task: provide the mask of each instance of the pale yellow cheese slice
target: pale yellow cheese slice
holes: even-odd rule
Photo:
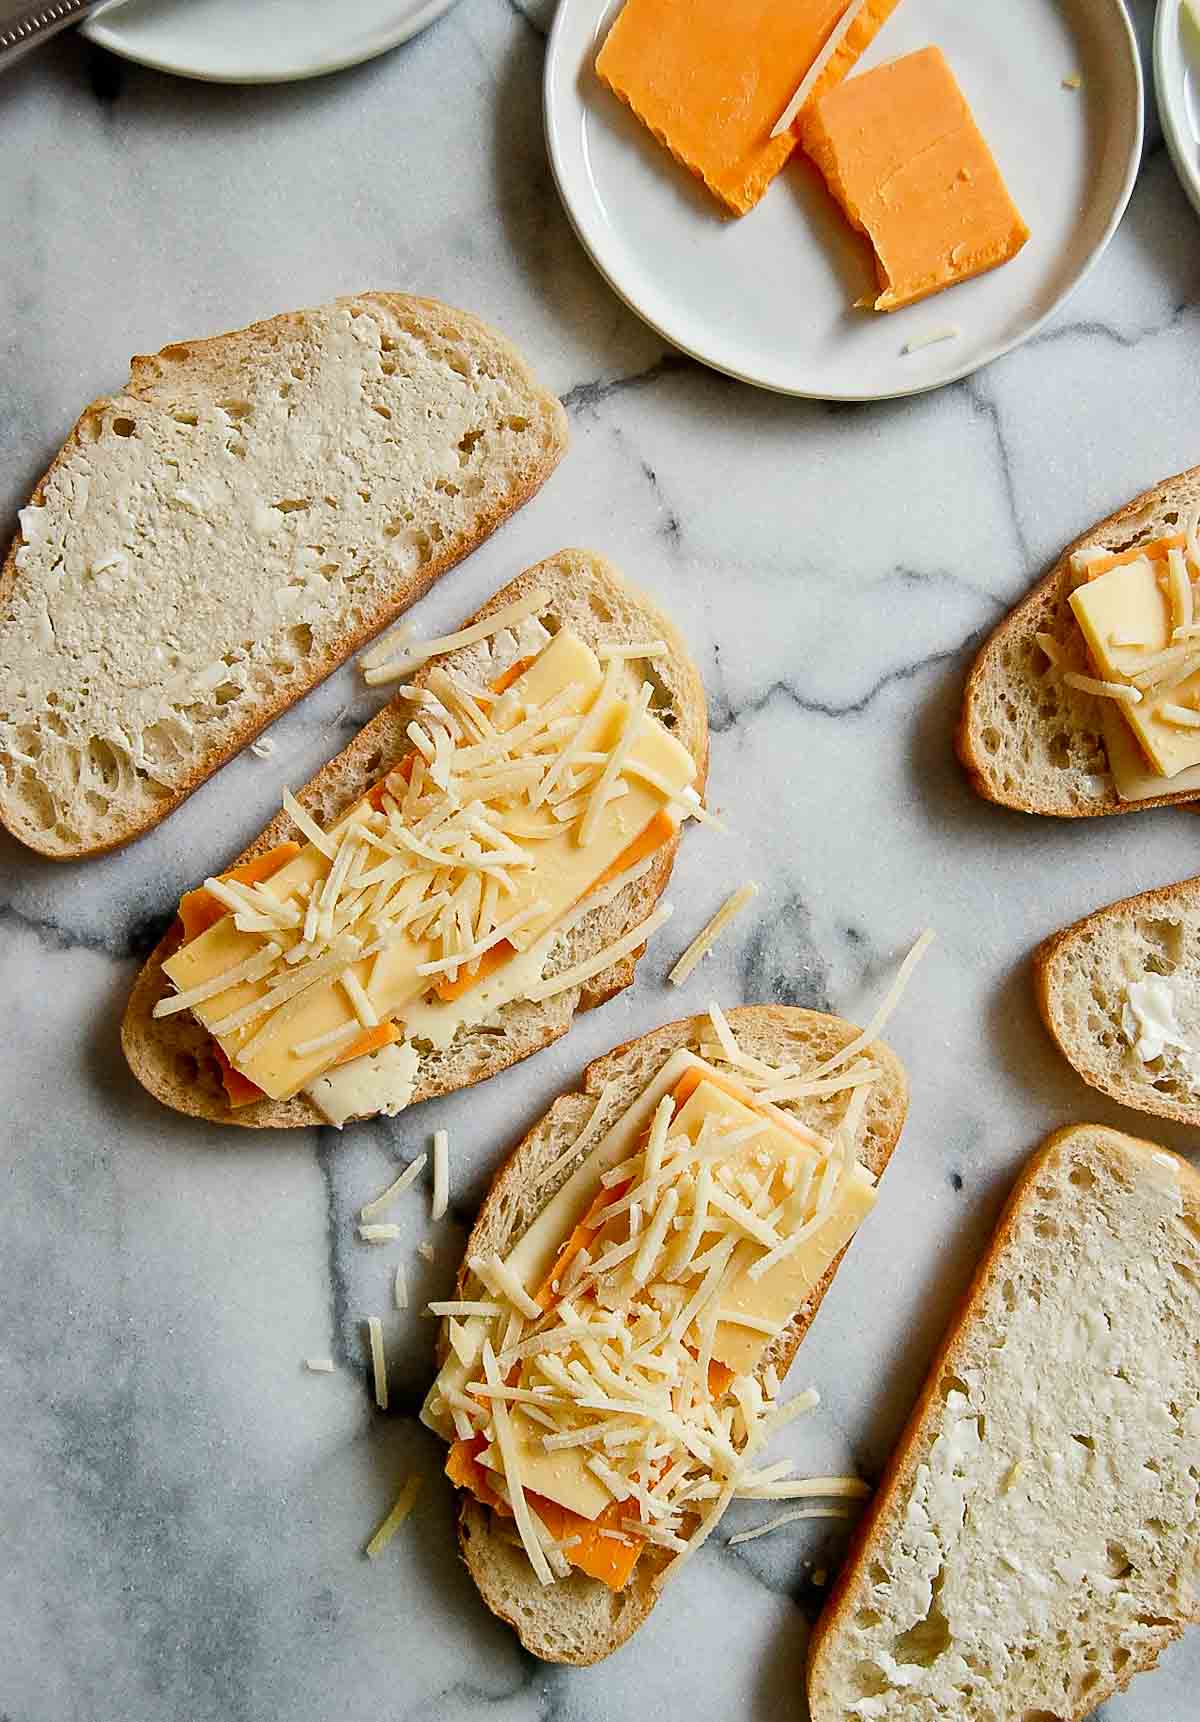
[[[1089,653],[1100,674],[1107,680],[1129,680],[1150,655],[1163,650],[1170,644],[1171,620],[1170,608],[1158,578],[1165,564],[1153,564],[1145,557],[1114,568],[1103,575],[1078,587],[1070,596],[1070,604],[1087,642]],[[1113,638],[1140,641],[1140,646],[1121,647],[1113,644]]]
[[[735,1252],[719,1298],[719,1307],[783,1328],[875,1202],[875,1192],[869,1172],[855,1166],[822,1226],[757,1282],[746,1271],[762,1250],[750,1242]],[[782,1124],[769,1121],[709,1081],[701,1081],[672,1121],[671,1135],[686,1135],[694,1145],[708,1119],[724,1132],[763,1124],[762,1132],[720,1162],[734,1170],[752,1169],[763,1177],[794,1158],[806,1170],[817,1160],[816,1152]],[[520,1449],[523,1486],[591,1520],[611,1504],[611,1493],[587,1466],[583,1453],[574,1447],[546,1453],[541,1430],[515,1405],[510,1416]],[[773,1336],[729,1322],[717,1323],[712,1356],[739,1374],[752,1372]],[[532,1289],[548,1270],[572,1223],[566,1205],[559,1210],[557,1230],[541,1229],[523,1264],[522,1281]],[[650,1117],[647,1108],[639,1107],[638,1136]],[[604,1142],[593,1153],[616,1161]],[[670,1088],[659,1083],[655,1100]],[[578,1199],[568,1205],[578,1219]],[[627,1147],[633,1132],[623,1134]]]
[[[605,806],[590,842],[581,846],[571,825],[552,838],[528,845],[536,864],[521,876],[504,912],[514,914],[531,901],[543,901],[547,908],[524,929],[531,940],[552,926],[612,864],[664,806],[681,794],[695,776],[695,765],[686,749],[655,721],[645,724],[631,757],[670,785],[670,795],[631,775],[624,795]],[[296,1093],[337,1058],[339,1047],[324,1046],[301,1057],[293,1049],[354,1022],[354,1011],[342,988],[332,981],[315,987],[244,1029],[219,1037],[223,1049],[242,1073],[276,1100]],[[598,661],[583,641],[563,630],[513,686],[514,697],[538,704],[573,686],[570,710],[586,712],[603,679]],[[372,1003],[384,1019],[431,990],[432,978],[416,971],[438,953],[433,942],[402,937],[385,953],[382,965],[369,958],[350,970],[364,987],[370,982]],[[180,991],[195,987],[254,955],[262,943],[256,935],[239,933],[229,916],[175,954],[163,967]],[[267,982],[237,984],[195,1007],[195,1015],[207,1028],[263,995]],[[280,897],[300,883],[323,878],[329,867],[326,858],[310,844],[269,882]],[[613,696],[604,740],[615,740],[629,705],[623,698]],[[240,1050],[270,1020],[279,1026],[248,1058]]]
[[[1075,589],[1069,600],[1086,639],[1091,659],[1106,680],[1129,681],[1143,667],[1148,657],[1170,646],[1172,622],[1170,605],[1160,580],[1165,564],[1141,557]],[[1148,793],[1160,794],[1176,786],[1162,782],[1200,763],[1200,729],[1180,727],[1162,716],[1163,706],[1195,707],[1200,688],[1199,673],[1171,687],[1146,694],[1138,705],[1121,705],[1119,717],[1128,726],[1157,777],[1157,787]],[[1121,647],[1113,641],[1127,639],[1139,644]]]

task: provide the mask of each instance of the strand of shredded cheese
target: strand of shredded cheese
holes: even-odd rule
[[[674,907],[667,903],[660,903],[647,918],[594,956],[557,975],[537,982],[527,990],[526,997],[532,1002],[542,1002],[560,993],[582,985],[615,962],[630,954],[649,939],[671,916]]]
[[[378,647],[359,659],[360,667],[368,684],[374,686],[401,679],[422,663],[481,642],[495,634],[545,609],[550,600],[548,591],[538,590],[533,593],[499,609],[483,620],[449,635],[412,645],[398,657],[385,656]]]
[[[378,1317],[372,1316],[367,1319],[368,1334],[372,1365],[375,1403],[380,1411],[387,1411],[389,1402],[386,1357],[383,1340],[382,1324]]]
[[[771,140],[781,136],[788,130],[804,107],[818,81],[866,5],[866,0],[848,0],[846,8],[810,66],[802,81],[770,133]]]
[[[688,946],[668,974],[668,981],[680,987],[711,949],[725,928],[760,892],[756,882],[747,882],[730,895]]]
[[[1141,703],[1143,695],[1138,688],[1129,684],[1103,680],[1075,671],[1066,671],[1063,676],[1064,682],[1071,687],[1095,697],[1111,699],[1119,703],[1134,705]]]
[[[431,1211],[431,1218],[436,1221],[444,1217],[448,1206],[449,1176],[448,1145],[448,1132],[444,1129],[439,1129],[434,1131],[433,1142],[433,1191]]]
[[[911,974],[933,941],[936,934],[928,928],[919,937],[902,962],[893,983],[865,1029],[838,1052],[807,1073],[810,1080],[824,1077],[856,1057],[876,1039],[900,1002]]]
[[[420,1488],[422,1479],[419,1474],[415,1473],[408,1478],[391,1509],[366,1545],[365,1553],[368,1558],[374,1559],[387,1547],[401,1525],[411,1512]]]
[[[395,1180],[382,1192],[363,1206],[359,1212],[359,1220],[368,1221],[384,1211],[396,1197],[416,1181],[427,1162],[427,1155],[422,1153],[409,1163]]]
[[[756,1540],[788,1525],[807,1519],[834,1519],[851,1517],[852,1508],[832,1504],[798,1508],[777,1515],[757,1526],[729,1537],[728,1546],[732,1547]]]

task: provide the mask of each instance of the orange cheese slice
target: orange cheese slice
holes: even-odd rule
[[[1166,560],[1171,548],[1184,548],[1186,544],[1186,534],[1180,532],[1164,536],[1126,551],[1095,559],[1088,564],[1087,577],[1089,582],[1097,579],[1117,566],[1124,566],[1144,558],[1150,561]]]
[[[627,0],[596,59],[596,73],[667,149],[735,215],[752,209],[797,146],[795,127],[772,139],[771,132],[848,6],[850,0]],[[845,76],[899,0],[869,0],[822,72],[806,105]]]
[[[202,886],[184,894],[180,901],[178,914],[183,927],[184,943],[190,942],[228,914],[229,910]],[[226,871],[218,878],[249,885],[268,879],[301,850],[298,842],[288,841],[247,862]]]
[[[624,1504],[615,1501],[592,1521],[538,1494],[527,1492],[526,1499],[555,1541],[577,1536],[579,1542],[564,1552],[570,1564],[605,1583],[612,1591],[620,1590],[627,1583],[645,1543],[629,1520]],[[471,1440],[456,1440],[449,1449],[444,1472],[455,1486],[468,1490],[483,1504],[504,1517],[512,1517],[511,1508],[490,1486],[485,1468],[475,1458],[484,1443],[481,1435]]]
[[[665,811],[660,811],[589,887],[585,895],[591,895],[662,847],[677,834],[678,826]],[[443,980],[434,988],[442,1002],[451,1002],[464,994],[500,968],[515,954],[515,948],[507,941],[502,941],[485,952],[476,963],[461,971],[455,980]]]
[[[800,129],[801,140],[852,224],[866,233],[874,244],[880,291],[873,308],[882,311],[898,309],[1010,260],[1030,236],[941,50],[932,45],[843,82],[805,110]]]

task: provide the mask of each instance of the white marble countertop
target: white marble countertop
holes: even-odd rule
[[[451,624],[524,564],[566,543],[600,548],[677,614],[703,667],[712,700],[712,794],[735,834],[691,833],[671,885],[681,937],[650,952],[637,987],[581,1021],[569,1040],[475,1092],[378,1125],[260,1137],[199,1127],[154,1106],[124,1071],[116,1026],[136,961],[186,885],[223,862],[370,711],[347,669],[277,725],[274,759],[239,758],[152,836],[108,860],[61,868],[0,846],[0,994],[5,1000],[3,1201],[0,1205],[0,1715],[4,1722],[315,1722],[335,1716],[406,1722],[615,1722],[618,1717],[801,1719],[805,1638],[843,1534],[818,1523],[733,1550],[716,1537],[628,1648],[592,1672],[540,1666],[484,1611],[454,1553],[450,1491],[413,1413],[431,1371],[432,1324],[417,1313],[387,1319],[398,1406],[382,1417],[369,1404],[358,1323],[386,1306],[390,1254],[353,1243],[353,1211],[444,1124],[454,1149],[453,1214],[434,1228],[421,1201],[399,1211],[417,1302],[448,1287],[467,1223],[496,1160],[591,1055],[711,997],[868,1009],[898,954],[926,922],[940,935],[891,1037],[912,1071],[913,1109],[879,1209],[854,1246],[793,1373],[823,1391],[821,1412],[790,1430],[786,1449],[805,1467],[878,1473],[1016,1166],[1049,1127],[1082,1118],[1139,1124],[1080,1085],[1050,1047],[1034,1011],[1026,957],[1039,937],[1100,903],[1195,870],[1198,826],[1184,811],[1073,825],[1024,819],[976,801],[953,760],[950,734],[965,669],[979,638],[1074,533],[1148,483],[1200,460],[1200,234],[1151,120],[1145,164],[1126,220],[1101,265],[1047,333],[969,382],[909,403],[839,409],[759,395],[673,356],[610,295],[573,240],[548,178],[539,114],[545,8],[465,0],[422,38],[373,64],[307,86],[234,91],[170,81],[61,42],[1,83],[0,514],[5,528],[84,401],[122,381],[128,354],[367,286],[404,286],[475,309],[516,339],[568,405],[574,446],[543,494],[425,601],[422,627]],[[1177,1722],[1195,1711],[1200,1632],[1104,1709],[1105,1722]],[[668,956],[745,876],[762,879],[765,896],[679,997],[662,983]],[[385,1559],[368,1565],[361,1545],[411,1467],[429,1478],[412,1522]],[[342,1366],[332,1378],[305,1375],[300,1359],[327,1352]]]

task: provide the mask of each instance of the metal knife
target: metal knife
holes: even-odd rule
[[[5,70],[33,48],[42,44],[64,29],[81,23],[87,17],[107,8],[114,0],[0,0],[0,71]]]

